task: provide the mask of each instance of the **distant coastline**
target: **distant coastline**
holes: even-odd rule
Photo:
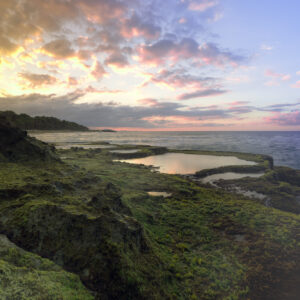
[[[60,120],[54,117],[39,116],[33,117],[26,114],[17,114],[12,111],[0,111],[0,118],[4,119],[8,122],[13,126],[25,130],[40,130],[44,131],[47,130],[56,131],[60,130],[71,131],[89,131],[89,128],[86,127],[77,123],[64,120]]]

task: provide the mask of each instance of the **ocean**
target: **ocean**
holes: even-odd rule
[[[30,135],[46,142],[55,143],[84,143],[101,141],[118,144],[146,144],[154,146],[164,146],[169,148],[178,149],[204,150],[244,152],[271,155],[274,159],[275,166],[288,166],[293,168],[300,169],[300,131],[285,132],[141,132],[123,131],[110,133],[110,132],[37,132],[29,132]]]

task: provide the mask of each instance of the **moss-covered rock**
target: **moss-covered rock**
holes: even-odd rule
[[[138,256],[148,250],[147,244],[141,226],[132,218],[112,212],[108,206],[99,211],[99,216],[91,216],[74,212],[50,203],[37,203],[31,202],[10,211],[6,210],[5,220],[1,226],[9,237],[24,248],[49,258],[66,269],[80,275],[81,279],[90,289],[110,298],[126,299],[134,295],[138,297],[137,287],[133,284],[130,288],[127,283],[126,272],[126,262],[122,254],[128,251],[132,255]]]
[[[298,271],[300,265],[299,214],[285,212],[266,206],[259,202],[221,189],[200,186],[195,182],[181,176],[151,172],[149,167],[112,162],[113,156],[106,150],[96,152],[82,149],[59,151],[66,158],[65,163],[56,162],[40,164],[40,160],[27,162],[0,162],[0,231],[21,247],[49,259],[66,270],[76,273],[98,299],[268,299],[276,300],[291,299],[296,295],[299,279]],[[259,155],[239,154],[244,158],[252,158],[260,164],[267,164],[265,187],[271,189],[275,187],[285,195],[297,191],[292,183],[276,176],[277,168],[272,169],[269,162]],[[146,191],[166,191],[172,194],[169,198],[150,197]],[[149,154],[152,147],[139,147]]]
[[[5,118],[1,117],[0,120],[0,160],[16,161],[39,160],[46,161],[53,160],[57,160],[58,158],[54,151],[55,151],[55,148],[35,139],[28,136],[26,132],[18,128],[12,126]]]
[[[49,260],[29,252],[23,250],[7,239],[5,235],[0,235],[0,299],[36,300],[43,299],[70,300],[68,299],[85,300],[91,300],[95,298],[88,289],[86,289],[80,281],[78,276],[67,272],[57,265]]]

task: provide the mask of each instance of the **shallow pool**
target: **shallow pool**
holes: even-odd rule
[[[69,143],[71,144],[58,145],[54,146],[58,149],[71,149],[73,147],[81,148],[86,149],[107,149],[115,147],[111,145],[96,145],[80,144],[73,144]]]
[[[119,154],[128,153],[136,153],[140,151],[139,149],[129,149],[125,150],[127,149],[121,150],[122,149],[118,150],[111,150],[108,152],[115,153],[121,153]]]
[[[165,197],[163,198],[170,197],[172,194],[171,193],[163,192],[149,191],[151,192],[146,192],[151,196],[160,196]]]
[[[192,174],[200,170],[216,168],[224,166],[239,165],[256,165],[256,162],[243,160],[233,156],[225,156],[203,155],[196,154],[174,153],[166,153],[166,154],[151,156],[143,158],[128,159],[116,160],[118,161],[130,163],[135,164],[143,164],[149,166],[153,166],[159,168],[159,171],[163,173],[174,174]]]
[[[225,173],[220,173],[212,175],[205,177],[201,180],[204,183],[211,183],[217,181],[221,179],[225,180],[229,180],[240,179],[246,177],[251,177],[256,178],[260,177],[264,175],[264,173],[241,173],[227,172]]]

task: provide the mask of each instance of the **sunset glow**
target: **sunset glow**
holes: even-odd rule
[[[150,0],[0,0],[0,110],[12,110],[18,113],[53,116],[83,124],[92,128],[110,128],[120,130],[187,130],[300,130],[300,43],[298,37],[300,3],[295,0],[289,1],[288,5],[281,1],[267,1],[173,0],[162,1]]]

